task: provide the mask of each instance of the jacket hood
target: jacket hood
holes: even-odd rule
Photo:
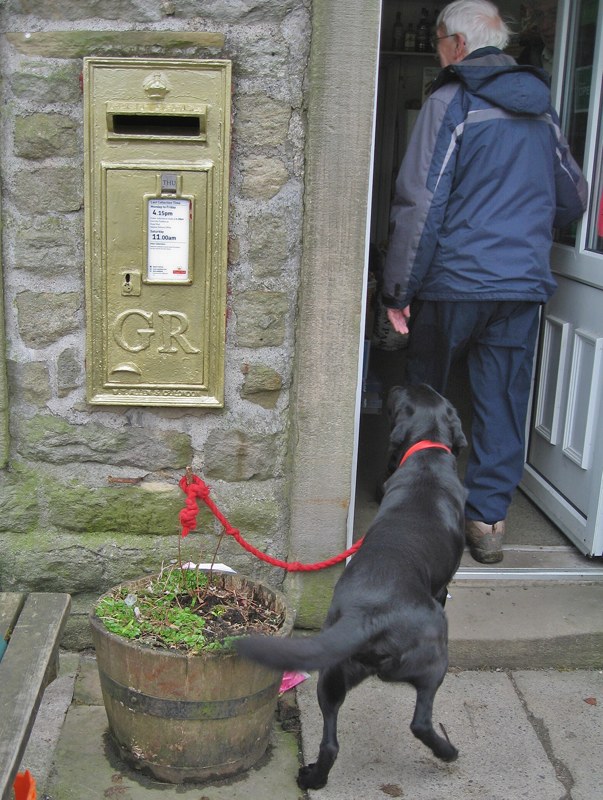
[[[437,80],[438,86],[452,80],[460,80],[469,92],[483,99],[489,103],[510,112],[539,115],[549,110],[551,101],[548,75],[544,70],[528,65],[518,65],[514,59],[495,48],[483,48],[473,52],[461,62],[449,66],[444,72],[448,77],[442,76],[442,81]]]

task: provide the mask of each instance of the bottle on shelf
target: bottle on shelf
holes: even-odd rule
[[[415,34],[414,27],[413,23],[408,23],[408,25],[404,35],[404,51],[410,52],[414,52],[416,47],[416,39]]]
[[[392,31],[392,49],[395,51],[400,51],[404,49],[404,30],[401,18],[401,13],[397,12]]]
[[[432,22],[430,28],[430,33],[437,37],[437,22],[440,12],[440,8],[435,7],[433,11],[433,15]],[[428,40],[430,46],[430,50],[433,50],[432,41],[431,35]]]
[[[427,8],[423,7],[421,11],[421,16],[417,27],[416,38],[416,44],[415,48],[417,52],[431,52],[430,31],[429,13]]]

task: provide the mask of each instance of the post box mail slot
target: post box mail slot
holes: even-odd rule
[[[154,137],[167,138],[173,140],[194,138],[200,141],[206,141],[206,105],[182,104],[162,104],[162,113],[157,113],[156,103],[107,103],[107,126],[108,136],[112,138],[144,138],[149,139]]]
[[[192,60],[88,58],[84,60],[87,353],[87,398],[93,404],[168,406],[223,406],[230,114],[230,61],[221,60]]]

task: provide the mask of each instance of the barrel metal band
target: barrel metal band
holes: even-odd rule
[[[250,696],[225,700],[199,701],[176,700],[153,697],[119,684],[99,669],[100,680],[103,691],[109,695],[112,699],[132,710],[167,719],[196,720],[224,719],[239,716],[246,713],[255,711],[260,708],[276,694],[279,684],[275,683]]]

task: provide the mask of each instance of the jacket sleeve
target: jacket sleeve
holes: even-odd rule
[[[559,121],[555,112],[553,112],[553,120],[557,138],[555,157],[556,212],[553,226],[561,229],[582,216],[587,207],[588,189],[587,182],[580,168],[570,152],[569,146],[559,127]]]
[[[390,217],[389,243],[384,266],[382,292],[384,306],[403,309],[413,299],[409,294],[409,284],[418,287],[431,262],[437,241],[426,241],[425,233],[427,220],[432,208],[434,193],[434,174],[438,173],[437,145],[448,103],[439,98],[439,93],[428,98],[417,118],[396,182]]]

